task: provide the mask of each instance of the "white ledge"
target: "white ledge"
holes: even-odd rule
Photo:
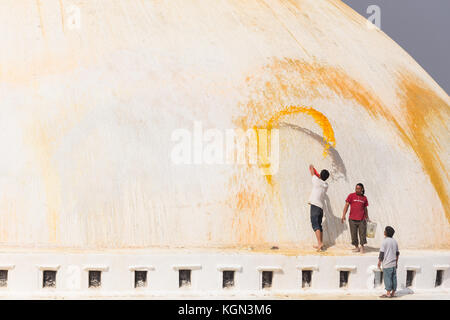
[[[297,269],[304,270],[318,271],[319,269],[318,265],[299,265],[298,264]]]
[[[367,270],[370,272],[381,272],[382,270],[380,267],[379,269],[377,265],[372,265],[370,266],[369,266]]]
[[[419,266],[405,266],[405,270],[416,271],[420,271],[421,269],[421,267]]]
[[[341,271],[354,271],[358,268],[356,266],[352,265],[337,265],[335,266],[336,270]]]
[[[218,265],[217,268],[218,271],[240,271],[242,270],[242,266],[238,265]]]
[[[181,265],[174,265],[171,267],[175,270],[185,269],[188,270],[197,270],[202,268],[203,267],[199,264],[188,264],[184,265],[180,264]]]
[[[0,270],[11,270],[15,268],[15,265],[11,264],[0,264]]]
[[[36,266],[39,270],[44,271],[57,271],[60,267],[60,265],[38,265]]]
[[[155,267],[153,266],[145,266],[137,265],[135,266],[130,266],[129,269],[131,271],[151,271],[155,270]]]
[[[84,265],[83,268],[83,270],[88,271],[107,271],[109,270],[109,266],[105,265]]]
[[[258,269],[256,270],[261,271],[274,271],[272,272],[282,271],[282,268],[278,266],[260,266],[256,268]]]
[[[437,270],[446,270],[450,268],[450,265],[446,264],[442,265],[434,265],[433,267]]]

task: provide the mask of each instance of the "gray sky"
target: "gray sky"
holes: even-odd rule
[[[412,56],[433,78],[449,95],[450,89],[450,0],[341,0],[367,19],[371,14],[366,12],[369,5],[376,5],[380,7],[381,17],[381,30],[387,34]]]

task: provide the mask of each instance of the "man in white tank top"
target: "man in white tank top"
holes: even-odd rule
[[[319,251],[323,250],[323,234],[322,223],[323,215],[324,199],[326,192],[328,188],[328,183],[324,181],[327,180],[329,176],[329,172],[326,170],[321,170],[320,176],[312,164],[309,167],[312,178],[312,182],[313,186],[308,202],[310,205],[310,215],[312,227],[315,234],[318,242],[317,247],[315,244],[314,247]]]

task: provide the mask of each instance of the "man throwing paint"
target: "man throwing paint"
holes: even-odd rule
[[[323,211],[324,197],[326,192],[328,188],[328,183],[324,182],[329,178],[329,172],[323,169],[319,175],[313,165],[310,165],[309,167],[312,178],[312,182],[313,186],[311,194],[308,202],[310,205],[310,215],[312,227],[318,242],[318,246],[314,245],[318,252],[323,250],[323,231],[322,227]]]

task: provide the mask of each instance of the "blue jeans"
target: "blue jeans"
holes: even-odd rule
[[[383,273],[385,288],[388,291],[396,290],[397,288],[397,282],[396,267],[393,267],[389,268],[383,269]]]

